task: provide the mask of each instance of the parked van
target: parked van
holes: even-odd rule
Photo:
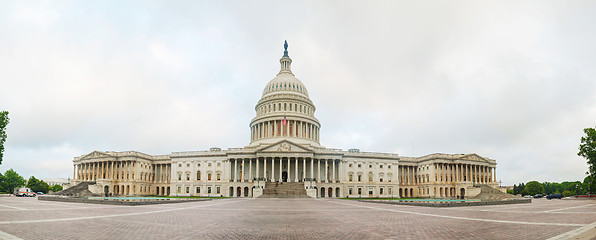
[[[32,192],[30,188],[20,188],[15,192],[15,196],[20,197],[35,197],[36,195],[36,193]]]

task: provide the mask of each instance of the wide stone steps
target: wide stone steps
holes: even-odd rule
[[[259,198],[308,198],[304,184],[299,182],[298,183],[282,182],[280,183],[267,183],[263,191],[263,195]]]

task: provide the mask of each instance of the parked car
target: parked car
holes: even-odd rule
[[[532,196],[530,195],[526,195],[522,197],[526,198],[532,198]]]
[[[45,193],[41,192],[38,192],[35,194],[39,195],[43,195]]]
[[[543,194],[538,194],[534,195],[534,198],[542,198],[543,196]]]
[[[555,198],[560,199],[562,198],[562,194],[549,194],[546,198],[549,200]]]

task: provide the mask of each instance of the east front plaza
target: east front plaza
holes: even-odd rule
[[[522,204],[464,207],[440,208],[368,203],[352,200],[324,198],[276,199],[229,198],[195,202],[137,206],[121,206],[94,204],[43,201],[32,198],[0,197],[0,239],[550,239],[591,239],[596,237],[596,200],[557,200],[533,199],[532,203]]]

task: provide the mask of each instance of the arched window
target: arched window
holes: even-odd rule
[[[369,172],[368,176],[369,182],[373,182],[373,173],[371,172]]]
[[[212,174],[210,173],[208,173],[208,181],[211,181],[212,179]]]
[[[190,179],[190,173],[186,173],[186,180],[189,181]]]
[[[361,182],[362,180],[362,174],[360,173],[358,173],[358,182]]]
[[[348,176],[348,181],[352,182],[353,180],[353,173],[349,173]]]
[[[385,174],[381,173],[379,175],[379,182],[383,182],[384,175]]]
[[[199,171],[197,171],[197,180],[201,180],[201,172]]]

